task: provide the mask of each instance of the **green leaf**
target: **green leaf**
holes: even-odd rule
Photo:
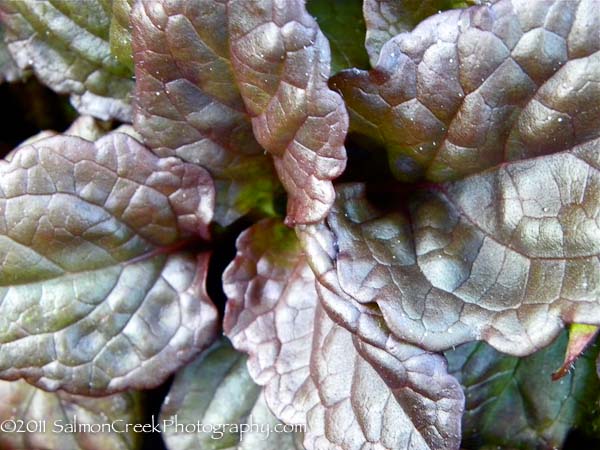
[[[574,323],[569,326],[569,338],[564,360],[560,368],[555,371],[552,375],[553,380],[557,380],[565,376],[573,367],[576,361],[585,350],[595,339],[600,328],[597,326]]]
[[[161,423],[166,424],[163,428],[163,436],[169,450],[216,450],[220,449],[243,450],[290,450],[301,449],[301,433],[290,433],[276,432],[282,425],[267,408],[261,388],[253,382],[246,367],[246,357],[234,350],[226,339],[222,339],[178,373],[161,410]],[[196,425],[199,421],[205,429],[182,432],[180,427]]]
[[[208,236],[208,224],[212,216],[214,193],[209,175],[200,167],[172,158],[160,159],[132,138],[122,133],[110,133],[94,143],[72,136],[54,136],[18,148],[7,162],[0,163],[0,377],[7,379],[25,378],[31,383],[48,390],[62,389],[79,394],[101,395],[129,388],[148,388],[158,385],[175,370],[208,345],[214,334],[216,312],[203,287],[209,255],[192,255],[176,251],[189,240]]]
[[[110,52],[109,35],[111,12],[111,2],[107,0],[83,0],[75,2],[68,0],[0,0],[0,19],[6,27],[6,38],[10,52],[20,69],[32,68],[39,79],[57,92],[71,94],[71,102],[80,113],[89,114],[102,119],[116,118],[122,121],[131,121],[130,95],[134,86],[131,70],[119,62]]]
[[[306,5],[307,11],[314,16],[318,23],[320,28],[329,41],[332,60],[331,64],[332,74],[347,68],[369,68],[369,62],[364,43],[366,31],[365,23],[362,13],[362,0],[309,0]]]
[[[129,68],[132,73],[134,68],[131,41],[131,36],[130,15],[135,0],[112,0],[112,19],[110,25],[110,46],[112,54],[117,57],[120,63]]]
[[[81,450],[134,450],[140,448],[141,435],[131,429],[127,432],[113,432],[110,427],[120,431],[125,429],[126,424],[136,424],[142,422],[141,395],[132,391],[99,398],[78,396],[61,391],[47,392],[21,381],[10,382],[0,381],[0,422],[4,424],[0,439],[0,446],[5,449]],[[6,426],[12,426],[13,420],[23,421],[23,429],[28,432],[10,432]],[[95,432],[84,432],[92,429]]]
[[[552,345],[530,356],[521,359],[502,354],[483,343],[473,343],[462,346],[453,351],[446,352],[450,372],[456,376],[465,388],[466,410],[463,421],[464,447],[473,450],[481,448],[485,445],[496,445],[505,448],[561,448],[567,434],[573,427],[586,425],[582,422],[590,409],[597,409],[600,392],[600,383],[595,372],[594,361],[598,348],[589,349],[576,363],[573,371],[558,381],[552,381],[550,374],[561,363],[567,343],[567,333],[562,333]]]

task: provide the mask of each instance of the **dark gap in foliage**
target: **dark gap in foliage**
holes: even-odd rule
[[[143,424],[152,424],[152,418],[154,415],[154,422],[158,423],[160,419],[160,412],[164,399],[168,394],[174,378],[172,375],[165,383],[154,389],[144,392],[144,407]],[[143,433],[141,450],[166,450],[166,448],[161,433],[151,432],[153,433]]]
[[[68,96],[58,95],[38,82],[33,76],[26,81],[9,84],[7,83],[0,84],[0,121],[3,125],[0,129],[0,156],[4,157],[7,153],[24,140],[43,130],[53,130],[59,132],[64,131],[76,117],[76,113],[69,102]]]
[[[285,194],[274,196],[273,207],[275,212],[278,217],[285,217],[286,213],[287,202],[287,198]],[[257,218],[249,222],[251,224],[261,219]]]
[[[424,190],[430,186],[419,183],[404,183],[397,181],[386,182],[386,180],[378,183],[368,183],[366,186],[366,195],[369,203],[383,213],[391,213],[400,211],[405,213],[409,213],[409,205],[417,199],[421,199],[428,194]]]
[[[212,301],[219,311],[221,318],[223,316],[226,300],[226,296],[223,290],[222,283],[222,275],[225,269],[234,258],[236,253],[236,249],[235,242],[240,233],[252,225],[255,221],[248,216],[244,216],[225,228],[223,228],[215,224],[213,230],[213,239],[214,243],[209,266],[206,283],[207,291]]]
[[[336,183],[351,182],[365,182],[388,183],[394,183],[395,180],[389,167],[386,150],[370,139],[358,135],[350,134],[347,138],[345,144],[348,159],[346,168],[344,172],[336,181]]]
[[[585,432],[579,429],[573,429],[567,436],[566,440],[562,448],[564,450],[598,449],[600,449],[600,437],[594,437],[591,432]]]

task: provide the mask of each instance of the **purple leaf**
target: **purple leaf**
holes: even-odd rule
[[[159,159],[130,136],[112,132],[94,143],[72,136],[49,137],[18,148],[7,162],[0,163],[0,378],[11,380],[20,378],[48,390],[63,389],[72,393],[100,395],[131,388],[148,388],[159,385],[173,372],[209,344],[215,332],[216,312],[204,289],[208,254],[194,255],[177,251],[192,240],[207,237],[214,204],[214,190],[209,175],[201,168],[173,158]]]
[[[324,218],[334,200],[334,191],[331,181],[343,172],[346,162],[344,143],[348,125],[348,120],[344,102],[338,94],[329,90],[327,82],[330,72],[330,52],[328,43],[315,21],[306,11],[302,0],[232,0],[228,2],[230,45],[235,77],[248,112],[252,118],[254,133],[259,143],[272,155],[280,179],[289,194],[286,224],[318,222]]]
[[[478,3],[478,0],[364,0],[363,9],[367,30],[365,43],[372,65],[376,66],[380,51],[384,44],[398,34],[410,31],[423,20],[444,10],[466,6],[467,3]]]
[[[463,404],[463,394],[456,380],[447,374],[444,358],[399,341],[371,320],[370,333],[363,333],[359,337],[332,321],[319,303],[313,274],[292,232],[276,221],[262,221],[241,235],[238,241],[238,254],[224,274],[224,287],[229,298],[225,316],[224,329],[236,348],[250,354],[248,366],[254,380],[265,387],[265,396],[267,403],[276,416],[287,423],[308,424],[304,444],[307,449],[359,449],[371,445],[384,449],[458,449],[460,441],[460,420]]]
[[[331,180],[342,173],[346,159],[343,144],[347,128],[347,115],[341,98],[327,87],[330,58],[328,43],[301,1],[251,2],[189,2],[181,0],[174,2],[143,0],[135,6],[132,18],[134,59],[136,67],[136,127],[150,147],[162,156],[174,154],[205,167],[215,176],[219,193],[217,215],[218,222],[225,226],[257,205],[272,210],[270,198],[277,189],[270,162],[262,154],[266,150],[272,155],[276,171],[288,194],[288,224],[317,222],[325,216],[335,197]]]
[[[529,354],[549,344],[562,328],[564,322],[600,323],[598,260],[600,231],[592,218],[598,214],[597,186],[600,182],[597,143],[588,143],[571,151],[527,161],[511,163],[461,181],[417,192],[408,205],[388,203],[389,211],[382,210],[369,203],[364,184],[342,185],[338,191],[338,201],[327,220],[327,226],[308,229],[307,252],[321,282],[330,285],[338,282],[346,296],[365,307],[377,306],[391,331],[399,338],[431,350],[443,350],[471,340],[485,340],[501,351],[515,355]],[[345,313],[345,302],[332,307],[352,328],[361,315]]]
[[[136,72],[135,127],[142,134],[147,145],[161,156],[178,156],[186,161],[201,165],[210,171],[215,180],[217,190],[216,221],[224,226],[229,224],[252,209],[261,209],[272,214],[274,196],[279,190],[277,178],[271,162],[253,136],[251,122],[236,84],[229,54],[227,4],[207,0],[187,1],[144,0],[137,3],[132,14],[134,56]]]
[[[424,177],[437,182],[457,179],[489,168],[501,163],[563,151],[599,136],[600,104],[599,76],[600,70],[600,40],[596,32],[600,25],[596,1],[549,1],[499,0],[491,5],[444,12],[422,22],[411,32],[398,35],[384,45],[376,68],[369,72],[354,70],[342,72],[331,80],[331,84],[342,93],[352,115],[351,131],[370,137],[387,148],[391,169],[398,180],[411,181]]]

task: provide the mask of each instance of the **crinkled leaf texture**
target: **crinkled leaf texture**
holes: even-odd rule
[[[600,233],[595,220],[599,211],[598,190],[600,183],[598,144],[593,142],[568,152],[502,166],[479,175],[414,194],[408,206],[401,197],[388,200],[389,211],[383,210],[370,203],[364,184],[342,185],[338,190],[338,200],[325,226],[313,229],[312,244],[307,245],[308,256],[320,279],[339,284],[344,293],[357,303],[380,310],[388,326],[396,336],[432,350],[443,350],[461,343],[482,339],[504,352],[516,355],[528,354],[550,343],[566,322],[600,323],[598,245]],[[345,314],[348,322],[357,322],[358,316]],[[341,313],[345,306],[342,302],[333,308]]]
[[[365,44],[372,65],[376,66],[381,49],[386,42],[401,33],[410,31],[423,20],[428,17],[447,9],[463,7],[468,3],[478,3],[478,1],[468,0],[464,1],[458,0],[363,0],[363,12],[366,25],[366,35]]]
[[[340,96],[329,89],[327,83],[330,72],[330,50],[327,40],[312,17],[306,12],[303,0],[232,0],[228,2],[230,46],[234,74],[247,110],[251,117],[255,136],[260,144],[271,153],[280,179],[288,194],[286,224],[318,222],[324,218],[333,203],[335,194],[331,180],[341,174],[347,164],[344,143],[348,125],[346,108]]]
[[[246,367],[246,357],[234,350],[226,339],[222,339],[207,350],[177,374],[161,410],[161,423],[195,424],[199,422],[207,426],[206,432],[184,433],[177,431],[174,425],[163,429],[163,436],[169,450],[214,450],[227,448],[233,450],[302,450],[301,433],[274,431],[283,425],[268,409],[261,388],[253,382]],[[224,428],[223,424],[253,427],[241,433],[233,427]],[[208,426],[214,427],[211,431]]]
[[[447,181],[476,173],[502,163],[566,150],[600,136],[600,49],[598,3],[594,0],[557,1],[499,0],[491,5],[444,12],[425,20],[410,33],[400,34],[385,44],[375,69],[369,72],[350,70],[341,73],[330,82],[342,92],[352,117],[351,131],[368,136],[386,147],[392,171],[399,180],[412,181],[421,177],[434,181]]]
[[[537,353],[522,359],[501,354],[483,343],[467,344],[446,353],[450,372],[458,378],[465,388],[466,410],[463,421],[463,447],[471,449],[482,448],[485,444],[491,448],[561,448],[566,437],[572,428],[589,426],[586,415],[597,408],[600,385],[594,369],[594,358],[598,348],[586,353],[576,363],[573,371],[557,382],[552,381],[550,374],[556,366],[560,364],[567,344],[566,333],[562,333],[553,344]]]
[[[209,256],[176,252],[187,240],[207,236],[214,205],[214,189],[209,175],[203,168],[172,158],[160,159],[128,135],[112,132],[94,143],[72,136],[51,137],[18,148],[7,161],[0,162],[0,374],[3,379],[25,378],[31,383],[48,390],[63,389],[73,393],[99,395],[130,388],[147,388],[155,386],[208,345],[215,332],[217,314],[203,287]]]
[[[141,400],[139,393],[130,392],[115,394],[106,397],[94,398],[74,395],[61,391],[47,392],[19,380],[14,382],[0,381],[0,420],[8,427],[12,425],[11,420],[22,420],[24,429],[29,426],[29,432],[6,432],[11,430],[6,427],[0,437],[0,444],[3,449],[20,450],[42,449],[49,450],[134,450],[140,447],[141,436],[132,431],[116,433],[107,431],[86,433],[68,431],[70,426],[85,426],[89,425],[100,426],[114,423],[116,428],[124,431],[125,424],[140,423],[142,419]]]
[[[132,14],[134,59],[136,66],[135,128],[142,134],[147,145],[161,156],[175,155],[189,162],[199,164],[208,169],[214,177],[217,191],[216,221],[224,227],[252,209],[260,209],[272,215],[274,197],[280,189],[272,163],[253,136],[252,125],[237,87],[229,54],[227,3],[209,0],[144,0],[137,3]]]
[[[88,0],[72,1],[50,0],[0,0],[0,19],[6,27],[6,38],[11,54],[20,69],[32,68],[40,80],[57,92],[71,94],[71,102],[80,113],[89,114],[102,119],[116,118],[122,121],[131,121],[130,95],[134,85],[130,69],[120,63],[110,54],[109,31],[111,15],[111,0]]]
[[[304,445],[309,450],[378,448],[383,449],[458,449],[460,441],[460,421],[464,400],[462,390],[454,378],[448,375],[443,358],[394,339],[372,320],[370,333],[355,334],[332,321],[319,303],[313,274],[293,232],[274,220],[259,222],[241,235],[237,242],[238,253],[224,275],[224,288],[228,298],[224,322],[225,331],[237,349],[249,353],[248,367],[253,380],[264,386],[267,404],[279,419],[292,424],[307,424]]]
[[[220,183],[222,211],[217,210],[217,220],[225,225],[255,205],[248,199],[268,197],[273,189],[268,163],[260,155],[262,147],[272,154],[277,173],[289,196],[287,220],[289,224],[317,222],[325,216],[335,196],[331,181],[344,170],[346,158],[343,144],[347,129],[347,115],[342,99],[327,87],[330,57],[328,44],[313,18],[307,13],[301,0],[222,1],[218,2],[203,0],[173,2],[145,0],[138,3],[133,12],[133,43],[137,82],[136,127],[143,135],[148,145],[160,154],[174,154],[207,167]],[[257,141],[251,138],[251,125]]]
[[[91,116],[78,116],[62,134],[64,135],[79,137],[86,140],[95,141],[107,134],[110,123],[103,123],[98,121]],[[46,138],[57,136],[62,133],[51,130],[43,130],[38,133],[28,138],[22,142],[5,156],[5,159],[9,161],[19,148],[29,145]],[[122,125],[117,131],[125,133],[125,127],[132,128],[128,125]]]
[[[598,119],[600,115],[596,77],[600,74],[600,38],[589,29],[593,2],[531,2],[500,0],[495,4],[442,13],[421,23],[412,33],[400,34],[385,45],[377,69],[367,72],[343,72],[334,81],[357,112],[355,126],[386,144],[393,170],[399,178],[412,179],[424,176],[435,181],[457,180],[438,184],[376,186],[367,196],[365,185],[340,187],[338,204],[314,239],[335,252],[309,251],[309,257],[319,276],[336,279],[345,294],[359,304],[378,307],[391,331],[399,338],[436,351],[473,340],[485,340],[499,350],[515,355],[527,355],[549,344],[567,322],[600,325],[600,229],[597,222],[600,212]],[[345,307],[342,301],[334,307],[340,313]],[[356,316],[347,316],[348,323],[358,321]]]

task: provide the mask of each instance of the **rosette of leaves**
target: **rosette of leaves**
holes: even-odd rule
[[[255,415],[271,425],[284,423],[305,428],[304,435],[282,435],[268,442],[227,433],[222,439],[164,430],[169,449],[204,448],[343,450],[453,450],[499,445],[509,448],[560,447],[574,428],[593,434],[599,388],[589,353],[569,369],[600,326],[599,204],[600,17],[594,0],[499,0],[492,2],[385,0],[335,2],[291,0],[86,0],[77,4],[62,0],[0,1],[7,53],[0,47],[0,81],[14,81],[28,68],[54,91],[69,94],[78,111],[134,123],[107,133],[114,125],[81,118],[65,133],[43,132],[12,151],[0,164],[0,377],[7,380],[4,396],[13,404],[28,395],[41,405],[18,414],[37,418],[38,409],[56,415],[59,407],[81,411],[93,422],[105,416],[137,421],[135,389],[153,388],[178,371],[162,409],[162,419],[238,424]],[[209,241],[213,219],[221,239],[252,222],[237,240],[235,257],[223,274],[224,306],[223,328],[237,352],[223,341],[207,349],[218,333],[217,313],[204,288],[211,245],[223,259],[227,249]],[[127,436],[121,441],[98,438],[91,447],[132,448],[138,444]],[[343,183],[333,184],[347,163],[345,145],[357,154]],[[36,434],[31,441],[2,441],[8,445],[35,446],[45,438]],[[105,399],[87,399],[81,395],[115,395],[121,410]],[[48,441],[48,446],[84,446],[76,441]],[[286,218],[278,218],[284,189],[287,196]],[[561,328],[573,325],[562,368],[566,337]],[[558,368],[563,380],[552,384],[549,373]],[[496,417],[511,418],[507,426],[493,426]],[[361,168],[358,153],[376,162]]]

